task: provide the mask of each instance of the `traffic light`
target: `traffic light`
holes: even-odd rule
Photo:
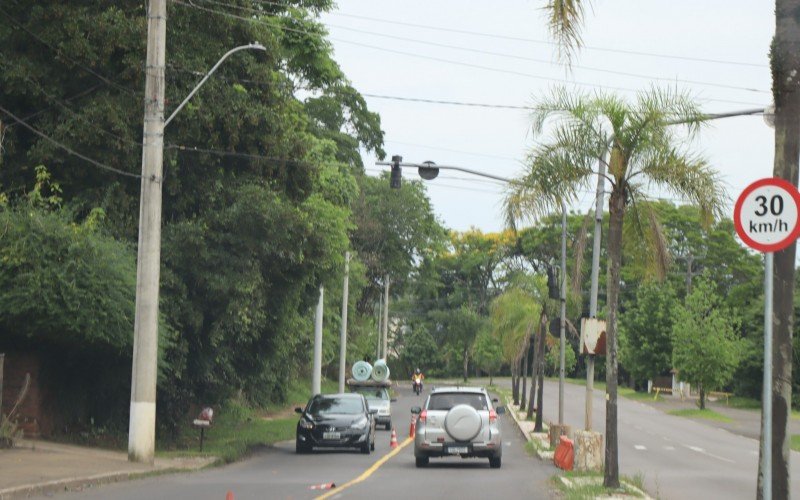
[[[400,165],[402,161],[402,156],[394,155],[392,158],[392,162],[390,180],[390,189],[400,189],[401,185],[402,171]]]

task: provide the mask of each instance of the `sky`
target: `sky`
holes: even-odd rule
[[[525,154],[538,141],[547,142],[547,135],[535,136],[530,131],[529,111],[523,109],[493,108],[400,100],[414,99],[528,108],[559,85],[584,92],[606,91],[630,98],[654,85],[688,91],[708,114],[767,107],[771,103],[768,49],[774,30],[774,4],[761,0],[594,0],[587,11],[583,33],[584,48],[576,55],[570,72],[559,62],[545,23],[544,0],[409,0],[391,2],[384,0],[339,0],[337,8],[321,17],[329,31],[335,58],[356,89],[364,95],[371,110],[380,113],[387,157],[400,154],[405,162],[420,163],[427,160],[513,178],[521,175]],[[704,155],[719,172],[731,200],[727,213],[732,217],[733,202],[747,184],[772,174],[774,134],[760,115],[719,120],[707,125],[694,143],[694,150]],[[425,182],[436,215],[447,228],[463,231],[473,228],[492,233],[506,227],[502,212],[503,184],[464,173],[441,171],[437,180]],[[595,195],[587,191],[569,210],[587,212]],[[366,152],[363,156],[368,175],[377,175],[388,167],[374,166],[377,158]],[[404,179],[418,179],[415,169],[404,169]],[[653,193],[654,197],[670,199],[667,193]]]

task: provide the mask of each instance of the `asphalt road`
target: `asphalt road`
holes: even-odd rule
[[[618,398],[620,473],[631,476],[644,473],[646,487],[652,495],[664,500],[693,499],[755,499],[758,462],[758,441],[714,426],[713,422],[701,422],[667,414],[646,404],[624,398]],[[584,428],[585,386],[565,383],[565,422],[575,428]],[[545,420],[556,420],[558,413],[558,382],[545,381]],[[596,390],[594,394],[593,430],[605,433],[605,392]],[[800,454],[791,452],[792,498],[800,498]]]
[[[429,468],[417,469],[414,464],[413,443],[409,442],[399,452],[387,459],[391,451],[389,431],[378,430],[375,452],[367,456],[355,451],[322,451],[308,455],[296,455],[293,442],[282,442],[273,447],[258,450],[250,457],[238,463],[194,473],[167,475],[102,486],[81,492],[59,494],[56,498],[121,499],[184,499],[188,500],[223,499],[230,490],[236,499],[310,499],[329,494],[327,498],[356,499],[461,498],[465,499],[490,497],[543,499],[554,497],[549,478],[558,472],[553,466],[528,455],[524,449],[524,439],[509,416],[505,415],[500,418],[504,437],[503,463],[501,469],[490,469],[487,459],[432,459]],[[398,387],[398,401],[392,404],[393,421],[402,447],[407,438],[411,407],[423,404],[425,394],[417,398],[407,386]],[[334,482],[338,488],[325,491],[311,490],[312,485]],[[363,480],[346,486],[359,478]]]

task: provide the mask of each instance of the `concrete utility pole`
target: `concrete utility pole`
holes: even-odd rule
[[[589,315],[591,319],[597,317],[600,257],[604,198],[605,164],[601,159],[598,163],[598,179],[596,195],[595,218],[595,223],[593,235],[593,248],[591,273],[590,306]],[[586,354],[586,361],[587,372],[585,406],[585,430],[592,431],[593,409],[593,391],[595,354]],[[579,346],[579,353],[584,347]]]
[[[321,376],[322,354],[322,338],[324,299],[324,287],[320,284],[319,293],[319,299],[315,315],[315,337],[313,353],[312,395],[321,394]]]
[[[382,331],[383,339],[383,344],[382,349],[383,359],[386,359],[388,356],[388,322],[389,300],[389,291],[390,281],[389,276],[387,273],[385,276],[384,305],[383,314],[383,333]]]
[[[376,345],[376,353],[375,360],[380,359],[382,338],[382,326],[383,304],[383,298],[381,295],[379,298],[379,304],[377,322],[377,329],[376,336],[377,340]]]
[[[349,270],[350,252],[345,252],[345,268],[343,288],[342,310],[341,319],[340,344],[339,386],[339,392],[343,393],[345,389],[345,379],[347,343],[347,323],[348,303],[349,293],[348,289],[349,281]]]
[[[565,372],[565,356],[566,304],[567,282],[566,255],[566,243],[567,211],[565,202],[561,200],[562,216],[561,267],[561,296],[560,300],[561,304],[560,317],[560,354],[559,377],[559,424],[564,425],[564,394]]]
[[[147,14],[148,20],[148,40],[147,44],[142,172],[137,263],[137,277],[129,432],[128,455],[130,461],[148,463],[154,463],[156,400],[159,285],[160,275],[160,254],[164,113],[166,18],[166,0],[150,0]]]

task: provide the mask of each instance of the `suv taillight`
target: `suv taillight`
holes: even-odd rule
[[[495,423],[497,419],[497,414],[495,410],[493,409],[492,408],[489,412],[489,422],[491,423]]]
[[[418,421],[423,423],[426,422],[427,416],[427,410],[422,410],[419,415],[418,417]]]

